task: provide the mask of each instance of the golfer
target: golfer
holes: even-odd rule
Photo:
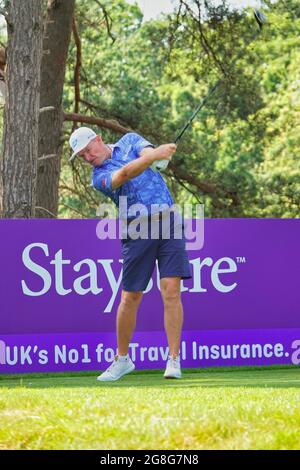
[[[191,278],[191,271],[185,246],[184,229],[181,221],[182,238],[174,238],[175,217],[171,217],[169,238],[163,237],[160,229],[158,238],[153,239],[133,238],[121,239],[123,260],[122,294],[117,313],[117,354],[112,364],[96,379],[100,381],[115,381],[134,370],[135,366],[128,354],[129,346],[136,324],[137,313],[142,297],[152,275],[157,259],[160,275],[160,287],[164,308],[164,323],[168,341],[169,353],[164,378],[181,378],[180,357],[180,344],[183,319],[183,310],[181,301],[180,280]],[[74,131],[70,138],[70,145],[73,151],[70,160],[78,156],[93,166],[92,177],[93,187],[107,196],[119,207],[119,196],[126,196],[129,209],[134,204],[142,204],[147,212],[144,216],[161,224],[166,214],[173,215],[169,208],[175,203],[161,174],[153,169],[158,160],[171,160],[177,146],[173,143],[161,145],[156,148],[143,137],[135,133],[128,133],[113,145],[105,144],[100,136],[87,127],[81,127]],[[157,210],[159,206],[166,210]],[[133,219],[128,216],[128,221]]]

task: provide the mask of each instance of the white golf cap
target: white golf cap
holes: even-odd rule
[[[85,127],[80,127],[73,132],[69,140],[69,143],[73,151],[72,155],[69,159],[69,161],[73,160],[78,153],[88,145],[90,141],[94,139],[97,135],[92,129]]]

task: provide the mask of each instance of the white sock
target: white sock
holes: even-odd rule
[[[175,359],[172,355],[169,355],[168,357],[169,359],[173,359],[173,360],[181,362],[180,361],[180,357],[179,353],[176,357]]]
[[[129,355],[128,354],[124,356],[120,355],[118,355],[118,360],[122,361],[120,362],[125,361],[129,359]]]

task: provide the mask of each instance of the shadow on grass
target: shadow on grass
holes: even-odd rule
[[[239,388],[245,387],[250,388],[300,388],[300,368],[291,368],[293,369],[256,370],[216,372],[203,372],[183,373],[183,378],[180,380],[167,380],[163,378],[163,372],[157,373],[151,373],[135,372],[122,378],[116,382],[100,382],[96,380],[98,374],[86,376],[66,376],[38,377],[13,377],[0,380],[0,389],[4,387],[12,388],[21,387],[31,389],[62,388],[141,388],[154,388],[161,389],[161,387],[174,389],[209,388],[220,388],[224,387]]]

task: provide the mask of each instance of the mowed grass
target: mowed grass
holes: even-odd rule
[[[65,376],[6,378],[0,380],[0,449],[146,449],[300,449],[300,368],[285,369],[196,371],[185,373],[182,381],[164,380],[161,373],[134,373],[115,383],[103,384],[96,381],[94,376]]]

